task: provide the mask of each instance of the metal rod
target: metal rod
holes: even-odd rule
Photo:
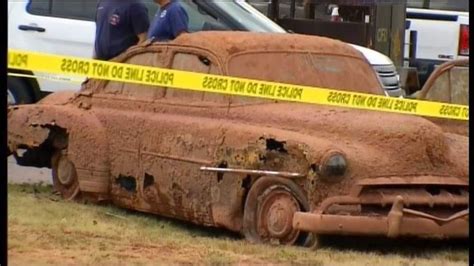
[[[165,159],[191,163],[204,165],[202,164],[212,165],[213,162],[211,161],[195,159],[178,156],[169,155],[165,154],[147,151],[140,150],[136,149],[120,148],[119,151],[134,153],[142,155],[149,155],[154,156]]]
[[[201,171],[222,172],[234,173],[253,174],[258,174],[269,175],[286,177],[291,178],[304,177],[305,175],[304,174],[289,172],[272,171],[266,170],[261,170],[243,169],[223,168],[202,166],[200,169]]]

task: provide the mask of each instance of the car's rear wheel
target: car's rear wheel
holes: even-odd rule
[[[52,171],[53,183],[54,189],[60,193],[65,200],[75,200],[79,199],[80,195],[79,183],[75,166],[73,162],[69,160],[67,156],[58,151],[53,155],[52,162]]]
[[[292,223],[294,213],[300,211],[308,211],[309,206],[303,193],[299,187],[292,181],[287,179],[276,177],[262,177],[255,182],[250,189],[245,203],[243,223],[243,233],[247,240],[254,243],[271,243],[287,245],[300,244],[306,245],[313,241],[314,237],[293,228]]]

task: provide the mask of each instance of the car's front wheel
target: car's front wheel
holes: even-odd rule
[[[294,213],[300,211],[309,211],[309,206],[305,197],[301,190],[293,181],[278,177],[261,177],[252,185],[247,196],[244,209],[243,228],[243,233],[247,240],[254,243],[269,243],[289,245],[298,244],[302,244],[306,245],[310,242],[308,240],[309,235],[293,228],[292,223]]]

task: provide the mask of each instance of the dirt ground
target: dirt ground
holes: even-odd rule
[[[252,265],[256,264],[275,265],[399,265],[407,266],[416,265],[466,265],[468,260],[468,246],[466,241],[398,240],[332,237],[321,239],[322,247],[316,251],[300,247],[288,247],[250,244],[239,236],[226,231],[198,226],[150,215],[127,211],[111,206],[102,206],[64,202],[57,196],[51,194],[51,186],[17,185],[10,184],[8,188],[8,260],[10,265],[161,265],[191,264],[206,265]]]

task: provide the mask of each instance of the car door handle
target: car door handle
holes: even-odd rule
[[[25,31],[30,31],[45,32],[45,28],[35,26],[23,25],[19,25],[18,29]]]

